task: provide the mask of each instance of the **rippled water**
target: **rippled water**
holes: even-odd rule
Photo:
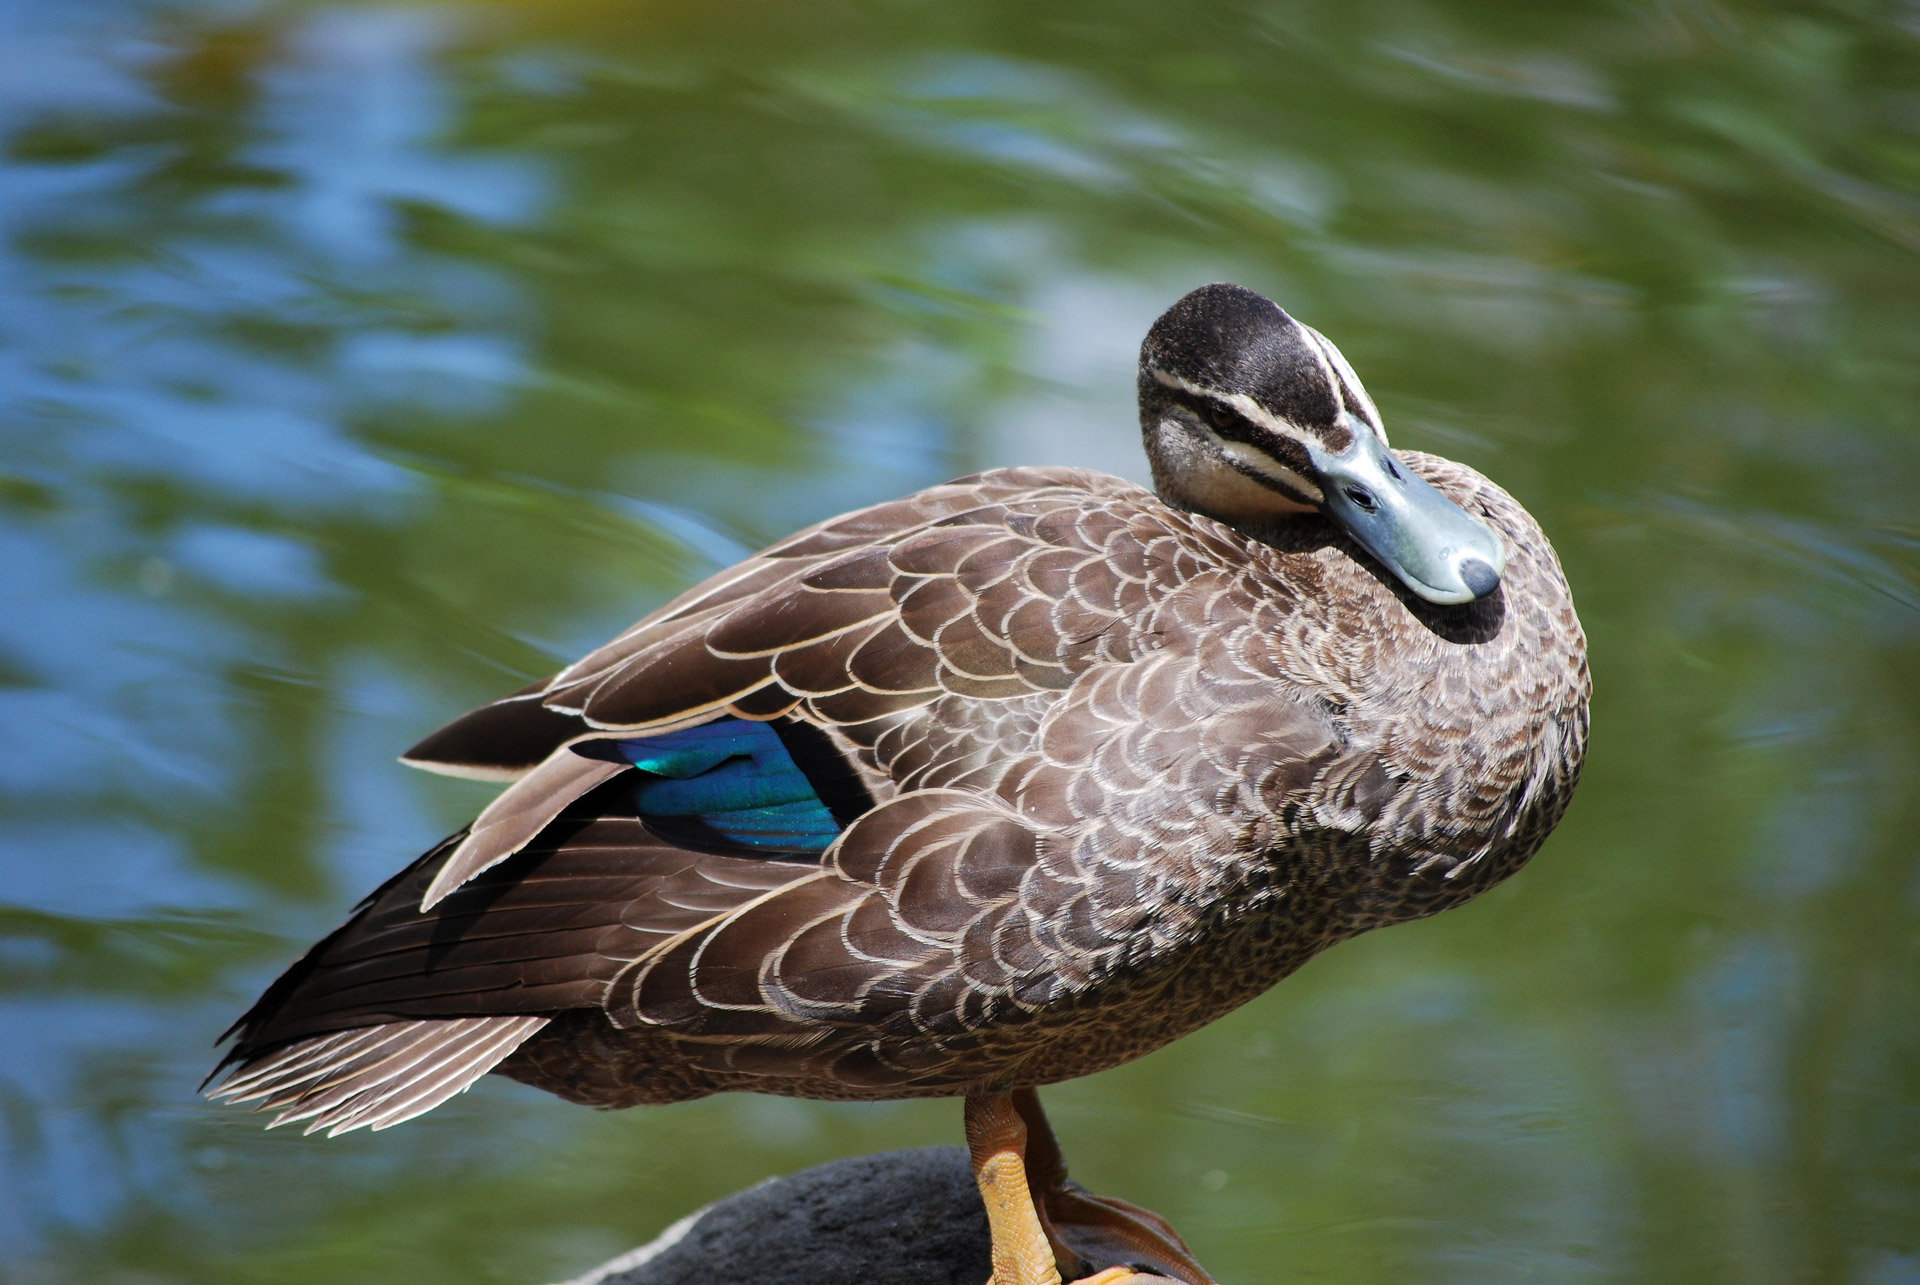
[[[11,0],[0,17],[0,1063],[0,1272],[17,1281],[537,1282],[583,1269],[730,1189],[831,1156],[959,1137],[954,1103],[840,1106],[737,1097],[605,1117],[493,1081],[405,1129],[323,1143],[195,1101],[214,1035],[277,969],[379,879],[471,814],[485,789],[406,772],[392,755],[449,715],[552,669],[682,586],[804,522],[989,464],[1074,461],[1139,476],[1129,363],[1145,323],[1188,286],[1224,276],[1264,289],[1339,342],[1366,378],[1397,442],[1464,458],[1516,492],[1555,538],[1591,634],[1597,692],[1589,773],[1567,822],[1532,868],[1468,909],[1344,945],[1250,1007],[1164,1052],[1048,1094],[1079,1177],[1165,1211],[1227,1281],[1920,1282],[1920,7],[1892,4],[1101,3],[201,3]]]

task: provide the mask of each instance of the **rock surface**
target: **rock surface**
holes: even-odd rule
[[[834,1161],[736,1193],[674,1225],[653,1242],[609,1262],[565,1285],[983,1285],[991,1275],[987,1222],[964,1148],[931,1147],[894,1151]]]

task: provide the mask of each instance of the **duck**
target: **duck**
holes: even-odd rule
[[[1389,447],[1378,409],[1332,342],[1253,289],[1218,282],[1185,294],[1151,325],[1140,350],[1136,391],[1153,488],[1077,468],[995,468],[816,524],[700,583],[570,666],[450,722],[402,756],[424,770],[507,783],[475,819],[378,888],[279,977],[233,1026],[208,1094],[326,1134],[402,1124],[494,1073],[600,1109],[657,1104],[740,1090],[830,1101],[956,1096],[992,1236],[993,1285],[1058,1285],[1060,1279],[1212,1281],[1164,1218],[1072,1184],[1036,1090],[1139,1058],[1226,1014],[1348,937],[1458,906],[1519,870],[1561,820],[1578,780],[1590,726],[1587,647],[1562,568],[1542,528],[1509,493],[1464,463]]]

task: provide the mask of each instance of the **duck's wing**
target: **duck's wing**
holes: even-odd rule
[[[1115,478],[1072,470],[1019,469],[983,474],[828,522],[790,539],[698,587],[531,692],[470,714],[454,725],[469,744],[519,733],[530,767],[483,814],[426,891],[423,906],[515,851],[572,800],[607,777],[607,765],[553,748],[545,738],[568,719],[560,746],[598,738],[654,734],[730,716],[758,720],[786,718],[831,731],[864,770],[885,781],[902,775],[887,758],[889,743],[911,742],[924,728],[921,713],[947,702],[1003,702],[1063,691],[1093,664],[1123,661],[1158,643],[1142,623],[1155,603],[1196,576],[1245,561],[1247,542],[1221,526],[1167,509],[1144,490]],[[532,736],[534,705],[553,716]]]
[[[436,730],[401,756],[404,763],[436,773],[481,779],[512,781],[535,769],[563,744],[611,727],[631,727],[658,720],[625,718],[609,724],[605,705],[589,714],[581,700],[617,671],[640,676],[633,660],[659,651],[675,639],[698,634],[749,601],[764,598],[825,565],[846,560],[842,555],[883,548],[936,524],[984,508],[1021,506],[1054,495],[1066,500],[1104,497],[1149,498],[1146,491],[1116,478],[1083,470],[1025,468],[998,470],[959,479],[898,500],[840,516],[801,531],[683,593],[604,646],[559,673],[467,713]],[[711,688],[727,687],[720,673],[701,675]]]

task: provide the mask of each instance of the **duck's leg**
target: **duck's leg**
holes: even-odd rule
[[[1157,1213],[1115,1198],[1095,1196],[1069,1181],[1061,1148],[1034,1089],[1020,1089],[1009,1096],[1024,1127],[1025,1176],[1042,1228],[1063,1265],[1077,1258],[1081,1268],[1096,1263],[1127,1262],[1187,1285],[1218,1285],[1200,1265],[1173,1227]],[[1143,1282],[1157,1277],[1135,1277]]]
[[[1169,1275],[1190,1285],[1217,1285],[1193,1261],[1172,1229],[1156,1215],[1121,1202],[1100,1200],[1067,1185],[1058,1145],[1032,1091],[1027,1090],[1024,1105],[1015,1107],[1020,1094],[970,1094],[965,1101],[965,1126],[974,1171],[989,1218],[993,1275],[988,1285],[1061,1285],[1056,1256],[1080,1269],[1097,1260],[1139,1263],[1161,1271],[1164,1264],[1183,1264],[1191,1271]],[[1167,1277],[1137,1272],[1128,1267],[1110,1267],[1076,1281],[1073,1285],[1174,1285]],[[1029,1185],[1032,1163],[1028,1119],[1038,1120],[1040,1173],[1047,1186]],[[1036,1203],[1035,1194],[1067,1216],[1050,1220]]]
[[[964,1124],[974,1172],[988,1216],[993,1274],[989,1285],[1061,1285],[1054,1253],[1038,1217],[1028,1185],[1025,1159],[1027,1127],[1008,1093],[968,1094],[964,1107]]]

